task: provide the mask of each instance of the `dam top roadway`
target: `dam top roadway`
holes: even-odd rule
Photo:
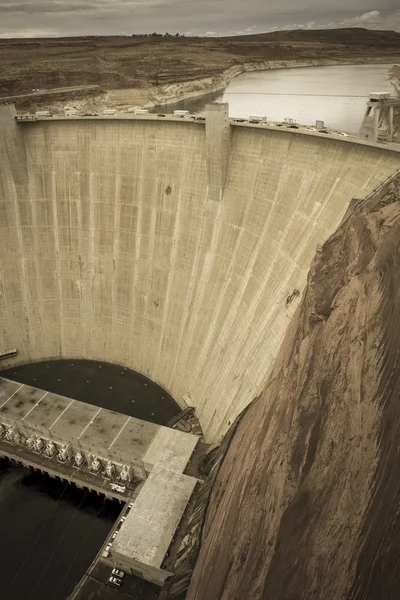
[[[389,148],[392,150],[400,152],[400,144],[381,140],[377,142],[362,139],[353,133],[340,131],[329,127],[322,126],[319,130],[314,126],[296,123],[266,121],[252,122],[250,116],[249,119],[239,118],[229,118],[229,124],[232,126],[260,128],[274,130],[278,128],[291,133],[325,138],[329,139],[333,136],[341,141],[375,146]],[[205,125],[206,118],[192,115],[185,117],[178,117],[171,114],[166,114],[160,115],[153,113],[139,115],[128,113],[117,113],[112,115],[93,114],[93,115],[80,114],[68,116],[56,114],[47,116],[38,116],[34,114],[16,114],[15,117],[18,123],[28,123],[44,121],[95,121],[99,120],[104,121],[119,121],[123,120],[134,121],[156,121],[179,122],[190,123],[200,125]],[[360,115],[360,126],[362,121],[362,115]],[[261,119],[264,117],[256,117]]]

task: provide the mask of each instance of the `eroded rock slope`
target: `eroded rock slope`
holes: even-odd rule
[[[340,226],[316,255],[309,274],[307,289],[289,329],[265,392],[247,410],[237,430],[215,484],[205,525],[202,546],[187,600],[307,600],[311,599],[338,600],[397,599],[400,587],[400,470],[400,174],[365,201],[349,209]]]

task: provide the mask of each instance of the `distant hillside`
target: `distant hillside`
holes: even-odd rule
[[[381,31],[362,28],[341,28],[339,29],[301,30],[285,30],[268,33],[255,34],[250,36],[240,36],[225,38],[224,39],[251,41],[258,40],[258,41],[287,43],[288,42],[313,43],[355,45],[391,46],[396,45],[400,48],[400,33],[395,31]]]
[[[83,102],[89,98],[114,105],[143,105],[156,99],[160,102],[166,97],[165,86],[169,86],[167,97],[171,102],[182,97],[223,88],[233,76],[252,66],[256,68],[272,68],[301,65],[335,64],[394,63],[400,61],[400,34],[392,31],[374,31],[358,28],[348,29],[304,31],[285,31],[227,38],[198,38],[166,36],[127,36],[24,39],[0,39],[0,100],[8,101],[17,94],[25,97],[14,99],[23,110],[57,101],[53,93],[57,90],[60,103],[79,99]],[[92,86],[90,90],[65,91],[73,86]],[[40,89],[40,96],[31,97],[36,89]],[[129,94],[119,94],[119,90],[129,90]],[[179,90],[171,91],[171,86],[180,86]],[[52,92],[51,100],[45,94]],[[117,89],[118,94],[109,94]]]

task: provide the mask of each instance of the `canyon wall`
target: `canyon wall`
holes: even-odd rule
[[[400,254],[400,173],[364,202],[352,204],[342,224],[317,254],[312,264],[304,297],[291,323],[264,392],[246,411],[235,433],[213,488],[199,557],[186,600],[310,600],[344,600],[397,599],[399,587],[400,480],[397,474],[400,433],[400,414],[398,396],[400,377],[399,344],[400,322],[397,316],[400,308],[399,280]]]

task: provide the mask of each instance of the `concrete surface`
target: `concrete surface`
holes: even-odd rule
[[[229,161],[229,152],[231,132],[229,121],[229,108],[227,103],[214,103],[206,106],[206,112],[207,116],[206,123],[206,140],[207,146],[206,150],[208,181],[208,191],[209,199],[215,201],[222,201],[226,180]]]
[[[191,434],[164,427],[160,427],[147,449],[142,459],[147,472],[151,472],[152,468],[156,463],[161,462],[170,469],[179,473],[183,473],[189,461],[198,442],[198,437]]]
[[[4,362],[4,366],[47,358],[68,357],[99,359],[130,367],[164,387],[182,407],[193,404],[208,441],[217,440],[246,405],[261,392],[299,299],[316,245],[323,242],[337,226],[353,196],[362,197],[400,166],[400,152],[388,147],[309,134],[250,126],[232,127],[225,189],[221,202],[209,196],[205,126],[197,123],[180,121],[99,119],[89,120],[48,120],[18,125],[18,136],[12,138],[20,151],[11,155],[8,143],[0,143],[0,295],[0,350],[17,347],[19,356]],[[0,128],[8,119],[1,117]]]
[[[154,466],[150,475],[143,486],[133,506],[121,528],[111,549],[111,556],[114,563],[122,569],[137,575],[141,575],[147,580],[161,586],[170,573],[160,569],[164,558],[197,482],[196,479],[168,469],[164,464],[160,463]]]
[[[7,156],[3,156],[2,165],[2,170],[8,171],[11,175],[15,184],[27,184],[27,177],[28,177],[25,148],[22,137],[22,133],[15,120],[16,113],[13,105],[8,106],[0,106],[0,139],[3,146],[7,148]]]

